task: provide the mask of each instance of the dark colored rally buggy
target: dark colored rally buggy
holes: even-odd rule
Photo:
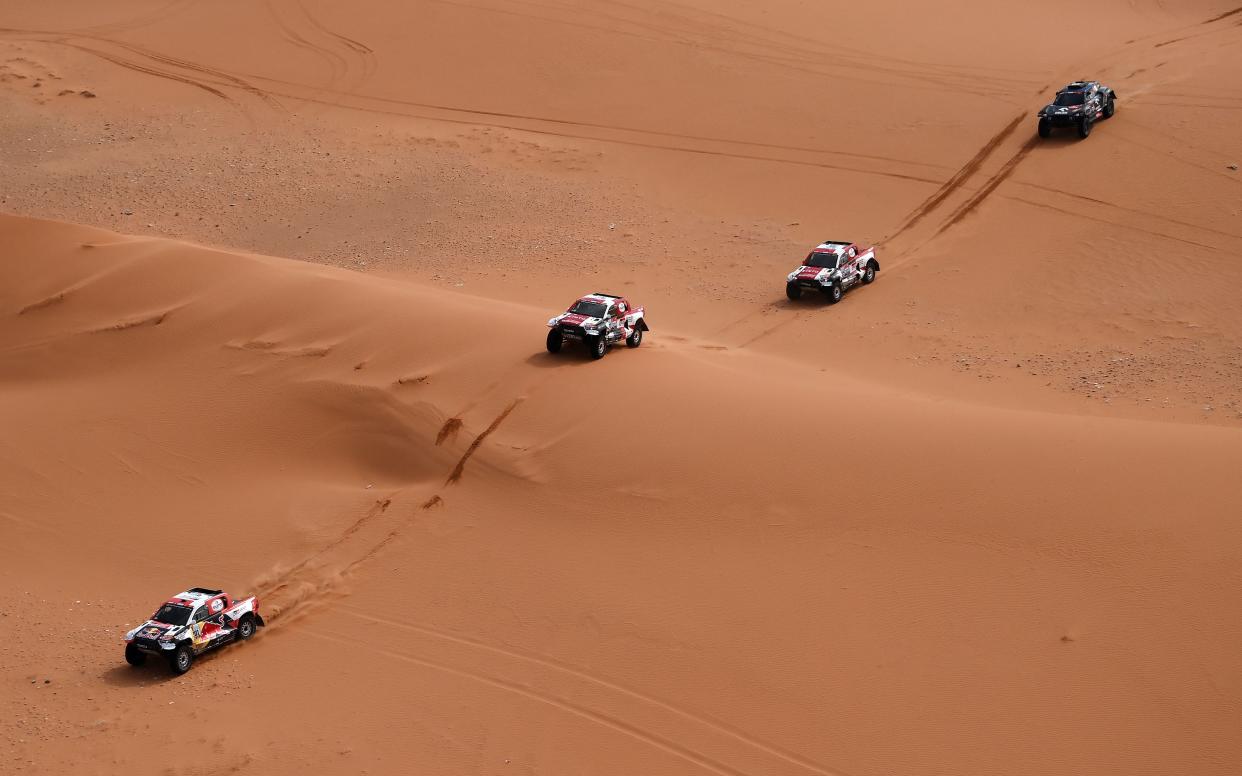
[[[258,610],[257,597],[232,601],[222,590],[195,587],[170,598],[145,622],[127,633],[125,639],[125,659],[132,666],[141,666],[149,655],[165,658],[174,674],[184,674],[189,670],[196,656],[223,645],[251,638],[259,627],[265,624]]]
[[[1038,135],[1043,138],[1049,137],[1054,128],[1074,128],[1081,139],[1089,136],[1096,121],[1112,117],[1115,111],[1116,92],[1097,81],[1084,81],[1072,82],[1057,93],[1053,101],[1038,112]]]

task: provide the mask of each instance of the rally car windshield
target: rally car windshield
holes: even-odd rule
[[[568,312],[594,318],[604,318],[607,308],[606,304],[599,302],[583,300],[578,300],[570,309]]]
[[[820,268],[835,268],[837,263],[837,255],[830,253],[816,253],[812,252],[807,258],[804,266]]]
[[[1054,104],[1057,106],[1072,106],[1083,105],[1085,101],[1085,94],[1081,92],[1070,92],[1066,93],[1061,93],[1057,95]]]
[[[164,604],[156,613],[152,619],[161,623],[178,626],[187,625],[191,612],[190,608],[172,604]]]

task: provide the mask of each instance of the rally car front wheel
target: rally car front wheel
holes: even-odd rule
[[[193,663],[194,657],[192,650],[186,645],[182,645],[177,648],[169,658],[170,669],[174,674],[181,675],[189,671]]]
[[[126,662],[132,666],[140,666],[144,664],[146,659],[146,654],[132,644],[127,644],[125,650],[125,656]]]
[[[802,291],[801,287],[795,282],[788,282],[786,288],[787,297],[791,300],[796,300],[800,298]]]
[[[553,329],[548,332],[546,343],[548,353],[559,353],[563,344],[563,336],[561,332],[555,329]]]
[[[828,299],[829,304],[834,304],[840,301],[843,295],[843,289],[841,283],[834,282],[832,286],[825,290],[824,292]]]
[[[1079,137],[1084,139],[1088,137],[1092,130],[1094,121],[1084,118],[1079,120],[1077,129]]]
[[[1052,129],[1051,122],[1047,119],[1041,118],[1038,123],[1038,133],[1039,137],[1044,138],[1050,137]]]
[[[592,359],[599,359],[603,357],[607,350],[607,343],[605,335],[587,336],[587,346]]]

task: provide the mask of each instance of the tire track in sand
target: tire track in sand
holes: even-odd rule
[[[578,717],[630,737],[719,776],[756,776],[760,771],[745,771],[723,762],[716,756],[699,751],[659,732],[652,731],[614,715],[597,710],[580,703],[533,686],[522,684],[488,672],[375,646],[371,643],[334,633],[303,629],[302,633],[327,641],[353,647],[364,644],[373,652],[394,660],[421,666],[457,676],[500,689],[553,707],[567,714]],[[826,776],[851,776],[841,771],[829,771]]]
[[[1005,162],[1002,166],[978,191],[952,212],[945,222],[937,229],[932,238],[938,236],[954,226],[975,211],[999,185],[1011,176],[1016,168],[1036,146],[1040,142],[1038,136],[1033,136],[1027,140],[1020,149]]]
[[[430,668],[488,685],[555,707],[568,714],[582,718],[629,736],[721,776],[751,776],[681,745],[658,734],[646,731],[622,720],[597,712],[571,701],[497,677],[402,653],[367,644],[368,651],[392,659]],[[303,628],[302,633],[325,640],[355,647],[364,643],[335,633],[331,634]]]
[[[714,733],[720,735],[819,776],[849,776],[844,772],[758,738],[743,730],[713,717],[696,712],[609,680],[572,665],[541,654],[498,645],[416,623],[394,621],[376,617],[353,607],[341,606],[335,610],[365,621],[422,635],[481,652],[489,653],[523,663],[537,665],[591,684],[615,694],[662,710]]]
[[[984,163],[1017,129],[1026,117],[1026,113],[1020,113],[987,141],[977,151],[954,175],[910,213],[896,231],[885,242],[895,241],[933,212],[947,199],[959,190],[982,167]]]
[[[460,480],[464,472],[465,465],[481,445],[517,407],[524,399],[520,397],[511,402],[492,422],[489,426],[474,439],[453,468],[445,481],[445,485],[454,484]],[[438,439],[443,438],[438,435]]]
[[[278,98],[357,111],[471,126],[485,126],[540,135],[723,158],[819,168],[938,185],[943,181],[930,171],[944,169],[939,164],[825,148],[686,134],[638,127],[373,96],[254,74],[234,73],[193,63],[131,44],[102,37],[77,35],[78,38],[120,48],[149,62],[135,61],[119,54],[90,48],[86,52],[135,71],[188,84],[234,104],[226,90],[239,89],[282,111]],[[64,45],[76,45],[64,33],[0,28],[0,35],[11,35]],[[151,64],[162,63],[193,72],[191,76]],[[842,160],[857,160],[854,165]]]
[[[266,9],[288,42],[311,53],[326,63],[329,69],[328,89],[351,93],[375,72],[375,60],[370,47],[354,39],[340,34],[327,27],[316,19],[302,0],[266,0]]]
[[[344,577],[374,557],[403,533],[415,517],[422,512],[443,505],[444,499],[440,489],[431,492],[423,491],[414,495],[419,506],[390,510],[398,495],[404,493],[405,489],[397,489],[387,496],[376,499],[373,505],[328,542],[287,569],[277,570],[268,578],[262,578],[253,585],[261,599],[273,598],[271,621],[288,621],[292,615],[302,612],[308,605],[333,595],[339,588]],[[518,397],[510,402],[469,445],[450,470],[441,488],[456,484],[461,479],[467,463],[487,440],[526,398]],[[457,419],[460,428],[460,418],[455,417],[446,422],[446,427]],[[434,446],[442,444],[445,438],[439,437]]]
[[[238,104],[228,94],[206,82],[165,70],[134,62],[113,54],[86,46],[65,41],[59,41],[60,45],[83,52],[131,71],[185,84],[206,92],[232,105]]]
[[[122,20],[81,28],[75,32],[92,35],[111,35],[146,27],[177,15],[182,10],[191,6],[194,0],[170,0],[161,7]]]
[[[351,52],[358,58],[363,79],[370,77],[376,71],[376,64],[373,49],[362,42],[341,34],[321,23],[310,11],[303,0],[296,0],[296,4],[309,25],[337,43],[341,47]]]
[[[224,90],[240,91],[261,101],[271,108],[284,110],[271,92],[256,86],[243,78],[223,70],[158,52],[130,43],[92,34],[8,28],[0,28],[0,36],[14,38],[70,48],[135,72],[181,83],[207,92],[246,113],[242,105]]]
[[[265,7],[270,17],[276,25],[285,41],[294,46],[310,53],[327,65],[329,72],[329,86],[335,87],[348,72],[349,66],[343,57],[337,52],[328,47],[313,42],[296,29],[289,17],[290,0],[266,0]]]
[[[885,244],[897,241],[928,216],[938,212],[948,199],[979,173],[987,159],[1008,140],[1027,115],[1024,111],[1019,114],[989,141],[939,190],[912,212]],[[1031,136],[1004,161],[998,170],[986,179],[973,194],[942,218],[930,235],[918,240],[906,252],[913,251],[957,225],[977,210],[998,187],[1012,176],[1016,169],[1039,144],[1038,136]],[[1148,39],[1133,41],[1091,65],[1091,69],[1106,69],[1109,61],[1113,61],[1128,49],[1147,45]],[[1196,26],[1213,25],[1242,13],[1241,7],[1207,19]],[[1203,36],[1215,31],[1196,33]],[[1208,171],[1221,175],[1217,169]],[[1159,46],[1175,41],[1154,44]]]

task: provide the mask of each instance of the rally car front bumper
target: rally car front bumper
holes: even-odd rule
[[[141,637],[135,637],[131,643],[139,650],[145,653],[152,654],[162,654],[166,652],[170,652],[176,648],[176,643],[172,641],[162,641]]]

